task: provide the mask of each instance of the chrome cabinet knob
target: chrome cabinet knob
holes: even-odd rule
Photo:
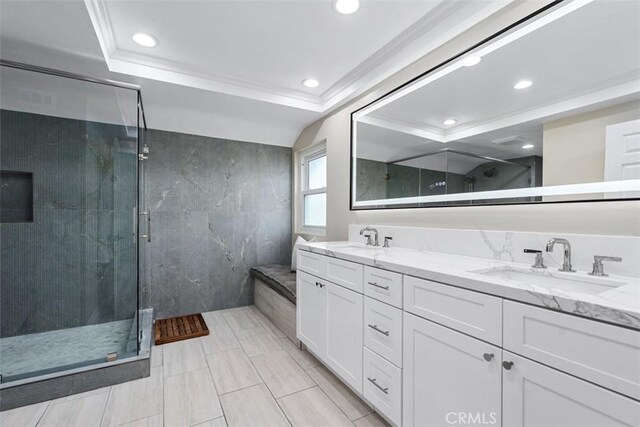
[[[494,354],[492,353],[484,353],[483,356],[484,360],[488,362],[490,361],[494,358]]]
[[[511,370],[511,369],[514,364],[514,362],[508,361],[504,361],[503,360],[502,365],[505,370]]]

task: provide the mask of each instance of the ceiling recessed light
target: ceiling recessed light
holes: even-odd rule
[[[334,7],[336,11],[342,14],[351,14],[357,11],[359,7],[359,0],[334,0]]]
[[[152,36],[148,34],[144,33],[137,33],[132,36],[132,38],[137,44],[142,46],[145,47],[153,47],[157,44],[157,40]]]
[[[532,144],[526,144],[522,146],[522,149],[528,150],[533,148],[536,146]]]
[[[310,88],[315,88],[319,86],[319,82],[315,79],[311,78],[308,78],[304,80],[303,79],[302,83],[305,87]]]
[[[444,121],[443,124],[449,126],[449,125],[453,125],[457,123],[458,122],[454,119],[448,119]]]
[[[472,56],[467,58],[466,58],[462,61],[462,65],[466,67],[469,67],[474,66],[480,63],[482,59],[481,57],[476,56]]]
[[[513,87],[518,90],[524,89],[529,87],[532,86],[533,83],[531,81],[527,80],[524,80],[517,82]]]

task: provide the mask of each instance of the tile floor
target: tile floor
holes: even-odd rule
[[[302,351],[260,312],[252,306],[203,314],[210,329],[209,336],[153,347],[151,362],[151,377],[0,413],[0,423],[3,427],[54,426],[128,426],[200,426],[204,427],[265,426],[387,426],[385,422],[307,352]]]

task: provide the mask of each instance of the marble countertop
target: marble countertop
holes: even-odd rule
[[[596,277],[588,275],[586,271],[571,273],[559,272],[556,268],[534,269],[526,264],[396,247],[388,248],[366,246],[360,243],[344,242],[319,242],[300,244],[300,249],[345,260],[485,293],[512,300],[536,305],[593,319],[640,329],[640,279],[620,276]],[[495,274],[513,275],[513,280],[495,276]],[[565,283],[561,279],[572,280]],[[532,273],[535,277],[525,276]]]

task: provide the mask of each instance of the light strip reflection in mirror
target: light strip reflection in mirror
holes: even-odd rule
[[[361,201],[353,201],[353,207],[361,207],[387,205],[398,205],[441,202],[468,201],[495,199],[519,198],[526,197],[571,195],[597,193],[611,193],[640,192],[640,179],[628,180],[590,183],[517,189],[461,193],[433,196],[427,196],[409,197],[393,199],[385,199]],[[625,198],[638,197],[637,193],[635,196],[629,196]]]
[[[464,63],[468,56],[477,56],[482,58],[490,53],[515,41],[532,32],[537,30],[554,21],[594,1],[595,0],[574,0],[553,10],[545,15],[522,27],[492,42],[486,46],[478,50],[469,53],[452,64],[438,70],[430,74],[408,86],[395,92],[375,103],[357,112],[353,115],[356,120],[365,115],[371,113],[396,100],[437,80],[460,68],[464,67]]]

